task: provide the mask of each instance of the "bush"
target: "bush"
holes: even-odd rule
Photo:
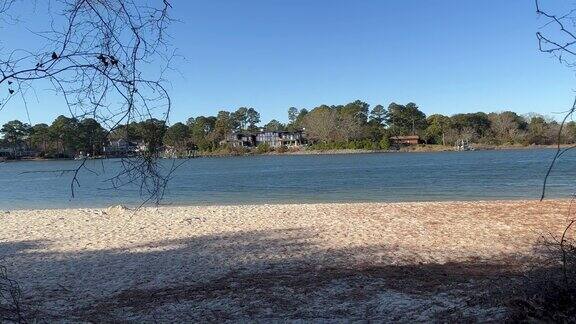
[[[269,144],[265,143],[262,143],[258,145],[256,149],[256,153],[261,154],[268,153],[272,151],[272,149]]]
[[[513,302],[511,320],[515,322],[543,322],[572,323],[576,322],[576,244],[572,241],[551,241],[544,243],[544,257],[539,266],[531,271],[526,278],[522,288],[520,298]]]
[[[220,146],[219,148],[212,151],[210,153],[214,155],[235,155],[233,156],[240,155],[244,155],[250,153],[250,149],[245,147],[234,147],[227,144]]]
[[[275,149],[276,152],[279,153],[285,153],[289,151],[287,147],[284,145],[281,146]]]
[[[383,137],[381,141],[379,143],[379,148],[382,150],[389,150],[391,146],[390,141],[388,137]]]
[[[369,139],[357,140],[345,142],[343,141],[337,142],[317,143],[309,145],[308,148],[310,150],[317,150],[321,151],[328,150],[341,150],[345,149],[352,150],[370,150],[389,149],[390,145],[388,138],[386,138],[379,142]]]

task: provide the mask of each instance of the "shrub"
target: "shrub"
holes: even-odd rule
[[[250,149],[245,147],[234,147],[227,144],[220,146],[219,148],[212,151],[209,153],[216,155],[235,155],[233,156],[240,155],[244,155],[250,153]]]
[[[538,267],[531,270],[526,278],[522,288],[520,298],[514,301],[510,318],[513,322],[543,322],[572,323],[576,322],[576,243],[564,237],[560,240],[548,241],[544,243],[544,249],[543,258]]]
[[[261,154],[267,153],[272,151],[272,149],[269,144],[265,143],[262,143],[258,145],[256,149],[256,153]]]
[[[379,148],[383,150],[389,150],[391,146],[390,141],[388,137],[383,137],[381,141],[379,143]]]
[[[279,153],[284,153],[288,152],[288,148],[284,145],[281,146],[275,149],[276,152]]]

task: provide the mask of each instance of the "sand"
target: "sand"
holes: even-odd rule
[[[135,211],[122,208],[18,211],[0,212],[0,260],[7,266],[9,275],[21,283],[24,304],[39,318],[50,321],[158,321],[163,322],[273,320],[311,320],[316,321],[383,320],[423,321],[436,320],[497,320],[506,317],[509,286],[522,276],[523,269],[537,262],[539,242],[543,236],[560,233],[572,209],[569,201],[539,201],[326,204],[171,207],[145,208]]]

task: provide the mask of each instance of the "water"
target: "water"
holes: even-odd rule
[[[169,183],[163,203],[181,205],[273,203],[296,202],[300,203],[370,201],[378,202],[513,199],[534,199],[539,197],[544,175],[555,151],[551,149],[536,150],[484,151],[462,152],[357,154],[347,155],[260,156],[192,159],[185,162],[174,174],[173,180]],[[121,169],[118,160],[88,161],[88,166],[97,171],[98,175],[85,171],[79,172],[80,188],[76,188],[76,198],[71,198],[70,185],[72,174],[35,172],[76,168],[78,161],[48,161],[0,163],[0,209],[60,208],[75,207],[105,207],[115,204],[138,205],[141,201],[138,188],[134,186],[120,190],[107,189],[110,185],[106,180]],[[574,192],[576,152],[564,155],[551,175],[548,190],[548,197],[565,198]],[[167,159],[161,163],[171,164]]]

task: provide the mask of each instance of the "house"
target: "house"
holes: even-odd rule
[[[256,145],[266,144],[274,148],[282,146],[290,147],[294,147],[299,146],[303,144],[303,133],[298,131],[298,132],[272,131],[265,131],[259,132],[256,136]]]
[[[256,145],[260,145],[262,144],[267,145],[274,148],[282,146],[282,141],[280,136],[280,132],[270,131],[262,131],[264,132],[259,132],[256,136]]]
[[[9,147],[5,146],[7,147],[0,146],[0,153],[8,154],[12,154],[14,150],[13,148]]]
[[[255,134],[236,132],[229,134],[224,140],[219,143],[222,145],[228,145],[232,147],[255,147],[261,144],[269,145],[270,147],[275,148],[283,146],[290,147],[301,146],[304,142],[303,132],[268,131],[262,131]]]
[[[24,141],[11,147],[9,146],[0,146],[0,156],[6,158],[19,158],[34,157],[38,155],[38,153],[30,148],[28,146]]]
[[[229,134],[224,140],[220,142],[220,145],[224,145],[226,144],[232,147],[252,147],[256,145],[256,137],[255,135],[237,132],[236,132]]]
[[[394,145],[398,146],[405,145],[416,145],[420,143],[420,137],[416,135],[410,135],[408,136],[395,136],[390,138],[391,144]]]
[[[132,154],[138,151],[139,147],[138,143],[131,142],[124,139],[119,139],[117,140],[112,140],[109,145],[104,147],[103,150],[104,155],[111,156],[120,156],[128,154]]]
[[[13,149],[8,147],[0,147],[0,159],[5,158],[3,159],[12,157],[13,153]]]
[[[299,146],[303,144],[303,136],[302,132],[296,132],[274,131],[265,131],[261,132],[256,135],[256,145],[266,144],[272,147],[288,146],[287,147]]]
[[[297,131],[295,132],[280,132],[280,136],[282,143],[282,145],[289,147],[295,147],[300,146],[304,144],[304,136],[302,131]]]

